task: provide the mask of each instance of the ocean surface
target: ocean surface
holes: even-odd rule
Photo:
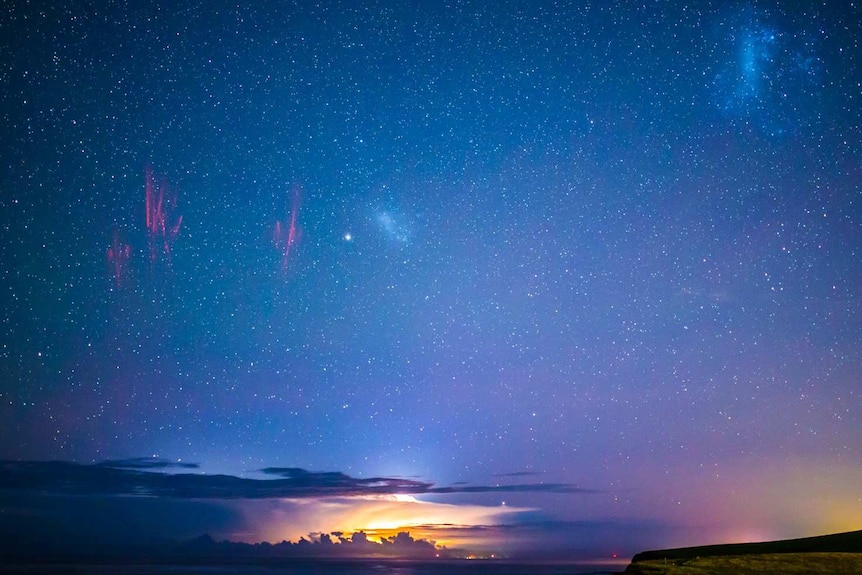
[[[583,563],[573,564],[517,564],[492,561],[425,562],[369,561],[351,562],[294,562],[276,565],[177,565],[163,564],[155,565],[133,564],[38,564],[0,565],[0,575],[42,575],[390,575],[608,575],[622,572],[625,568],[625,563],[616,565]]]

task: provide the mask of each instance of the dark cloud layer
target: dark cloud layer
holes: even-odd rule
[[[102,467],[124,469],[157,470],[155,469],[198,469],[199,465],[195,463],[188,463],[168,461],[163,459],[153,458],[140,457],[118,460],[107,460],[96,465]]]
[[[298,468],[265,468],[260,471],[278,479],[254,479],[223,475],[210,475],[186,473],[165,473],[170,468],[195,469],[195,464],[174,464],[161,460],[129,459],[88,465],[62,461],[41,462],[33,461],[14,462],[8,461],[0,463],[0,489],[18,491],[72,495],[128,496],[132,495],[194,499],[250,499],[335,497],[396,494],[430,494],[535,492],[575,494],[592,492],[573,485],[560,483],[526,483],[506,485],[463,485],[438,487],[429,482],[393,477],[355,478],[340,472],[314,472]]]

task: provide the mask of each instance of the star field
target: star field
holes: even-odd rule
[[[246,476],[271,466],[428,480],[437,485],[505,483],[521,472],[541,482],[577,485],[593,494],[507,492],[505,504],[528,510],[525,521],[614,523],[613,537],[626,551],[758,536],[792,537],[859,528],[862,443],[862,272],[860,6],[853,2],[452,2],[438,4],[325,2],[181,3],[173,8],[155,3],[17,2],[0,8],[0,298],[0,459],[92,462],[148,456],[199,463],[203,472]],[[427,498],[465,505],[500,505],[500,493],[426,494]]]

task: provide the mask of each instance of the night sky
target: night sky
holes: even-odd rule
[[[114,533],[110,520],[126,512],[145,535],[276,542],[363,530],[374,540],[398,531],[454,548],[532,557],[628,556],[645,548],[813,535],[862,528],[862,7],[856,2],[462,1],[50,2],[0,2],[0,460],[58,463],[80,471],[77,482],[54,481],[58,467],[3,463],[0,524],[41,516],[43,538],[66,536],[90,513],[93,536]],[[124,474],[190,482],[187,490],[129,489]],[[222,474],[246,479],[251,487],[218,492]]]

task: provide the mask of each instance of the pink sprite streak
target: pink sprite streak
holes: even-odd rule
[[[114,228],[112,238],[112,242],[106,253],[106,258],[114,279],[115,285],[119,290],[127,280],[128,266],[131,254],[130,245],[123,242],[118,228]]]
[[[174,219],[173,213],[176,209],[177,201],[177,191],[171,188],[165,178],[157,182],[150,165],[145,168],[145,195],[146,223],[150,257],[152,264],[162,255],[170,265],[171,247],[179,232],[183,217],[179,216]]]
[[[296,225],[300,199],[300,190],[297,186],[293,192],[290,220],[286,231],[280,220],[275,223],[273,234],[273,244],[281,253],[281,265],[282,271],[286,271],[288,266],[291,250],[298,237],[298,233]]]

